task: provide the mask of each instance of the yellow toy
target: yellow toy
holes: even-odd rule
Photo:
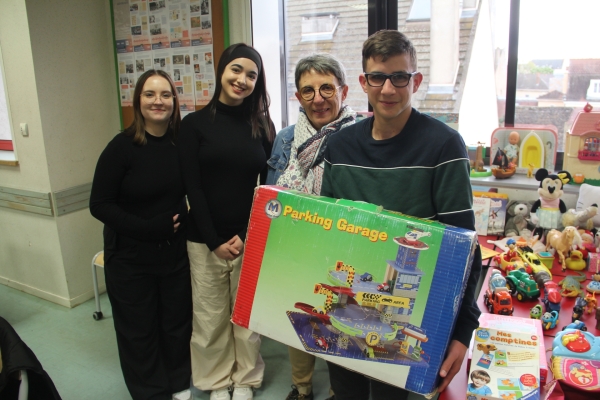
[[[577,271],[584,270],[587,265],[586,261],[583,259],[583,255],[581,251],[577,250],[573,250],[568,258],[565,259],[566,267],[571,270]]]

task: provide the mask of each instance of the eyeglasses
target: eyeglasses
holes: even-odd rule
[[[158,94],[153,93],[155,92],[142,92],[141,97],[145,103],[154,103],[159,97],[163,103],[166,102],[171,102],[174,97],[174,95],[170,92],[165,92]]]
[[[318,89],[320,96],[324,99],[330,98],[336,94],[338,88],[342,87],[340,86],[336,87],[332,85],[328,84],[322,84]],[[302,98],[307,101],[313,101],[316,92],[314,88],[308,86],[302,88],[299,92]]]
[[[394,87],[401,88],[406,87],[409,83],[411,78],[418,73],[417,71],[410,73],[400,73],[402,72],[392,74],[372,73],[365,73],[364,75],[366,79],[369,86],[376,87],[382,87],[385,83],[388,78]]]

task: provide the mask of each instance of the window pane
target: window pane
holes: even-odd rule
[[[475,145],[479,142],[489,144],[491,135],[503,119],[505,98],[508,33],[509,0],[468,0],[458,1],[436,0],[414,0],[398,2],[398,29],[411,40],[417,53],[418,71],[422,73],[423,79],[418,91],[413,97],[413,106],[422,112],[430,115],[446,123],[460,132],[467,145]]]
[[[515,120],[515,124],[551,124],[556,126],[558,131],[557,151],[564,151],[565,132],[570,129],[575,116],[589,102],[596,111],[600,110],[600,95],[596,86],[600,78],[600,47],[593,41],[597,36],[597,19],[600,14],[600,3],[596,0],[581,0],[572,3],[556,0],[529,0],[520,2],[519,50]]]
[[[285,0],[285,28],[287,77],[288,125],[295,124],[298,117],[300,104],[295,96],[296,89],[294,75],[296,62],[306,56],[316,53],[328,53],[336,57],[345,66],[347,77],[347,83],[349,90],[345,103],[358,112],[367,111],[368,107],[367,99],[359,84],[358,78],[362,71],[361,58],[362,44],[368,35],[367,14],[367,0],[352,0],[343,2],[332,0]]]

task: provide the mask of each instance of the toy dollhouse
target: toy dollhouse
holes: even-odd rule
[[[596,180],[600,181],[600,173],[599,169],[600,161],[600,111],[592,111],[591,106],[585,108],[590,111],[581,111],[576,117],[570,130],[567,132],[565,144],[564,169],[569,171],[572,175],[577,174],[583,174],[586,180]]]

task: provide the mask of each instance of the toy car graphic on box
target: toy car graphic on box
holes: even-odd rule
[[[475,232],[386,211],[375,205],[308,195],[272,186],[261,186],[256,191],[248,231],[238,294],[232,318],[233,322],[288,345],[313,353],[328,360],[377,379],[422,394],[432,393],[437,387],[439,372],[454,326],[472,261],[476,240]]]
[[[540,399],[539,361],[539,344],[544,338],[535,333],[525,333],[513,332],[505,330],[480,327],[475,331],[466,397],[467,400],[486,399],[490,400],[523,399]]]

